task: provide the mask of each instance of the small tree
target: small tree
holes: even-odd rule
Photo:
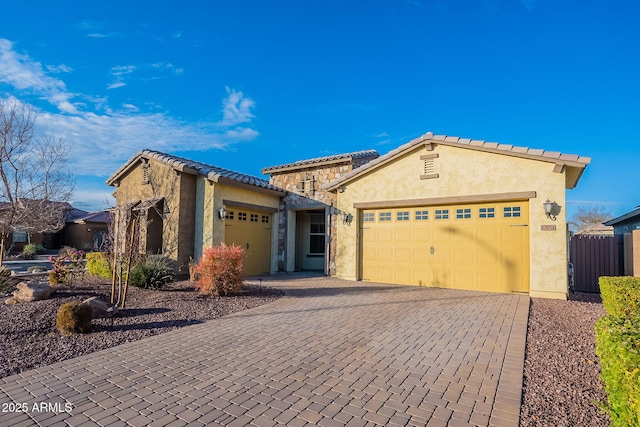
[[[36,114],[32,106],[22,103],[13,97],[0,99],[0,262],[2,264],[6,242],[10,234],[15,231],[43,233],[59,231],[64,225],[64,213],[70,206],[67,202],[71,196],[75,181],[75,177],[69,166],[68,147],[62,138],[48,135],[36,138]]]
[[[610,212],[602,206],[594,205],[590,206],[579,206],[569,222],[572,231],[577,233],[599,228],[601,228],[604,222],[605,222],[613,218]]]

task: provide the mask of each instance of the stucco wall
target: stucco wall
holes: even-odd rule
[[[224,205],[224,200],[248,205],[257,210],[265,208],[277,211],[280,201],[280,196],[262,192],[258,189],[254,190],[248,187],[242,187],[218,182],[214,183],[203,177],[199,177],[197,185],[197,195],[195,203],[197,215],[195,219],[196,227],[194,258],[198,260],[205,248],[219,244],[225,240],[225,229],[224,220],[219,218],[218,212]],[[278,217],[276,213],[272,217],[271,242],[271,272],[277,271],[277,243]]]
[[[143,184],[143,170],[142,163],[137,164],[120,177],[118,186],[115,192],[117,206],[121,206],[127,203],[159,197],[165,197],[165,207],[169,208],[169,213],[165,215],[163,222],[163,255],[175,261],[176,267],[188,263],[189,257],[193,255],[193,244],[187,245],[183,241],[190,234],[192,243],[194,223],[193,209],[183,214],[181,211],[189,207],[189,199],[195,199],[195,181],[192,175],[176,172],[172,167],[153,159],[149,159],[148,183]],[[187,178],[184,184],[180,184],[183,178]],[[182,231],[185,237],[180,241]]]
[[[409,153],[399,156],[392,161],[346,184],[344,192],[338,192],[337,208],[353,214],[355,220],[350,224],[344,225],[338,221],[337,230],[338,235],[336,265],[336,276],[352,280],[359,280],[357,264],[359,217],[353,203],[389,201],[522,192],[536,192],[537,196],[529,201],[530,259],[530,295],[557,298],[566,298],[567,286],[567,235],[565,211],[565,174],[554,172],[554,163],[545,162],[463,148],[435,144],[433,151],[426,150],[424,146],[417,147]],[[424,162],[419,156],[438,154],[433,166],[439,178],[421,179],[424,174]],[[562,206],[555,222],[548,219],[543,211],[543,203],[547,198]]]

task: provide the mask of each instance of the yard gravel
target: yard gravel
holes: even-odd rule
[[[129,287],[126,299],[126,309],[121,311],[111,326],[110,319],[94,319],[92,332],[70,336],[62,336],[55,330],[56,312],[62,304],[73,301],[81,301],[97,295],[104,301],[110,301],[111,284],[89,278],[77,286],[59,289],[51,299],[13,305],[4,304],[5,297],[0,300],[0,378],[100,350],[212,319],[258,306],[272,301],[283,295],[283,291],[258,286],[244,285],[242,293],[232,297],[214,297],[199,295],[189,281],[174,282],[162,290],[151,290]]]
[[[595,341],[594,328],[595,322],[606,313],[597,294],[572,294],[569,301],[532,298],[530,306],[525,361],[523,394],[520,418],[520,427],[535,426],[592,426],[605,427],[610,425],[610,419],[598,408],[598,403],[606,400],[600,377],[600,366],[595,351]]]
[[[273,301],[284,294],[280,290],[255,286],[245,286],[240,296],[216,298],[198,295],[189,281],[175,282],[165,290],[157,291],[129,287],[125,309],[112,325],[110,320],[96,319],[92,333],[64,337],[55,331],[55,318],[57,310],[63,303],[82,300],[96,295],[109,301],[110,285],[93,279],[80,285],[60,290],[49,300],[13,305],[0,304],[0,378],[75,357],[254,307]],[[521,427],[538,426],[610,426],[610,420],[597,406],[606,399],[599,376],[600,368],[594,349],[594,323],[605,313],[598,295],[574,294],[569,301],[533,298],[530,305],[520,423]]]

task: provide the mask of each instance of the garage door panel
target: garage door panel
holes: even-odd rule
[[[528,292],[529,274],[529,251],[528,202],[515,202],[452,206],[427,207],[365,211],[374,213],[375,222],[365,224],[375,232],[362,234],[362,279],[395,283],[507,292]],[[391,219],[388,214],[380,216],[380,212],[390,212]],[[376,249],[376,256],[371,256],[372,248]],[[502,215],[508,211],[511,216]],[[385,216],[385,221],[378,220]]]
[[[270,272],[271,236],[271,228],[272,214],[263,212],[243,209],[235,210],[230,210],[230,215],[225,221],[225,243],[230,245],[234,244],[239,246],[246,250],[245,265],[245,274],[250,275],[256,275]]]

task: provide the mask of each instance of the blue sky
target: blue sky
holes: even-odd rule
[[[143,148],[156,149],[260,177],[261,168],[308,158],[373,148],[384,154],[426,131],[593,157],[577,189],[568,191],[567,212],[570,216],[577,206],[602,205],[616,217],[640,205],[640,189],[636,169],[640,156],[637,140],[640,131],[640,6],[634,1],[467,0],[271,1],[60,1],[6,1],[0,19],[0,93],[34,105],[39,112],[38,124],[70,143],[77,182],[73,205],[90,211],[107,207],[112,189],[103,183],[126,160]]]

